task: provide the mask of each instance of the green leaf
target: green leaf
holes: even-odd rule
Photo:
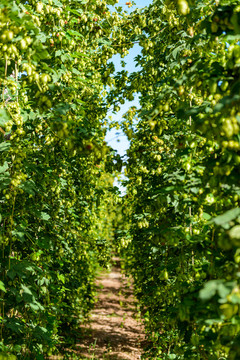
[[[50,216],[45,212],[41,212],[40,219],[43,220],[48,221],[50,218]]]
[[[79,75],[81,75],[81,72],[75,68],[72,68],[72,73]]]
[[[9,186],[11,179],[10,181],[10,176],[9,172],[5,172],[4,174],[0,174],[0,188],[1,190],[7,188]]]
[[[228,211],[223,214],[218,216],[213,219],[212,219],[211,223],[213,222],[217,225],[223,225],[230,222],[231,221],[236,219],[240,214],[240,208],[235,208]]]
[[[70,55],[74,58],[76,58],[74,57],[81,59],[83,57],[88,57],[88,55],[84,53],[79,52],[75,52]]]
[[[10,120],[10,118],[6,110],[4,109],[0,109],[0,126],[3,126],[4,127],[6,123]]]
[[[22,348],[21,345],[17,345],[17,344],[13,346],[13,350],[17,352],[20,352]]]
[[[22,284],[21,283],[21,287],[23,291],[23,293],[30,295],[32,295],[32,293],[30,289],[26,286]]]
[[[219,280],[214,280],[208,281],[205,285],[204,283],[204,288],[200,290],[199,295],[201,299],[205,301],[211,299],[217,292],[221,299],[226,299],[227,295],[229,295],[234,287],[236,286],[236,282],[227,282],[224,280],[217,279]],[[224,300],[219,300],[220,303]]]
[[[2,353],[0,353],[0,360],[17,360],[16,356],[12,354]]]
[[[240,304],[240,297],[238,295],[234,294],[232,294],[231,297],[231,303],[236,304]]]
[[[17,274],[16,271],[12,270],[14,269],[9,269],[11,270],[8,270],[7,275],[11,280],[13,280]]]
[[[81,16],[83,12],[83,10],[81,9],[77,9],[79,10],[74,9],[69,6],[68,7],[67,5],[66,10],[78,16]]]
[[[228,284],[226,284],[222,283],[218,285],[217,290],[218,293],[221,298],[225,299],[227,295],[229,295],[231,291],[232,287],[225,286]]]
[[[61,103],[57,105],[55,109],[56,112],[61,115],[66,115],[71,108],[72,107],[68,104]]]
[[[100,38],[98,42],[100,46],[102,45],[111,46],[111,41],[108,40],[110,39],[105,38],[101,38],[101,40]]]
[[[64,5],[58,0],[53,0],[53,4],[58,7],[62,7]]]
[[[17,238],[22,242],[24,241],[24,234],[25,236],[24,232],[16,230],[13,230],[12,233],[12,235],[16,237]]]
[[[228,42],[238,40],[240,40],[240,35],[238,34],[236,35],[230,35],[224,36],[224,41]]]
[[[40,43],[45,43],[47,39],[47,36],[42,32],[41,32],[35,37],[40,41],[42,42]]]
[[[183,50],[185,48],[185,44],[183,44],[179,46],[172,51],[171,54],[174,59],[176,59],[181,50]]]
[[[83,38],[84,36],[80,33],[77,31],[73,30],[69,30],[68,29],[67,34],[77,37],[75,38]]]
[[[6,289],[3,282],[1,280],[0,282],[0,290],[6,292]]]
[[[26,181],[19,186],[19,188],[20,188],[26,192],[27,193],[33,195],[35,195],[36,191],[37,191],[35,183],[31,180],[27,180],[29,181]]]
[[[70,55],[68,54],[63,54],[65,55],[61,55],[61,61],[64,62],[70,59]]]
[[[58,274],[57,272],[57,276],[59,280],[63,283],[65,283],[65,278],[63,274]]]
[[[0,145],[0,151],[6,151],[10,148],[11,144],[10,142],[6,141],[4,143],[3,141]]]
[[[199,192],[199,188],[197,187],[193,187],[189,189],[191,190],[190,191],[196,194]]]
[[[63,52],[63,50],[57,50],[55,53],[55,57],[56,57],[60,56]]]
[[[30,302],[30,304],[29,304],[32,310],[35,311],[39,311],[39,310],[43,311],[44,309],[44,308],[39,302],[35,301],[34,302]]]
[[[235,226],[229,230],[228,235],[229,233],[230,238],[235,239],[240,239],[240,225],[237,225]]]
[[[208,221],[209,220],[211,219],[211,215],[207,214],[209,213],[203,212],[203,218]]]
[[[0,173],[1,173],[5,172],[8,168],[8,164],[6,160],[2,166],[0,166]]]
[[[34,330],[34,336],[37,338],[43,339],[47,341],[51,340],[50,339],[48,335],[48,330],[45,328],[40,326],[36,326],[36,328]]]
[[[219,280],[213,280],[211,281],[210,281],[205,284],[204,283],[204,288],[200,290],[199,295],[200,299],[202,299],[204,301],[211,299],[216,293],[217,292],[218,284]]]

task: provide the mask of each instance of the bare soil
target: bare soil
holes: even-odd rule
[[[115,265],[112,267],[111,272],[104,272],[98,277],[97,284],[99,289],[98,298],[95,308],[91,314],[89,325],[81,327],[84,333],[81,343],[77,344],[79,359],[95,359],[118,360],[136,360],[141,358],[141,345],[144,340],[144,329],[141,323],[139,315],[136,309],[135,299],[133,295],[133,287],[129,280],[121,273],[120,262],[116,257],[114,260]]]

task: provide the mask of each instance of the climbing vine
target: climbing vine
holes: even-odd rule
[[[136,294],[141,305],[150,346],[146,351],[146,359],[223,359],[237,360],[240,354],[239,232],[240,227],[239,186],[240,141],[239,68],[240,7],[237,1],[154,0],[150,6],[128,13],[116,1],[84,0],[2,1],[0,5],[0,198],[1,205],[0,222],[0,357],[4,359],[45,359],[74,340],[73,332],[87,316],[94,303],[96,269],[99,264],[107,266],[114,245],[125,255],[127,269],[134,277]],[[126,100],[133,100],[136,93],[140,93],[140,109],[133,105],[123,117],[121,126],[131,142],[127,164],[128,187],[126,196],[120,201],[113,184],[114,175],[121,170],[122,160],[104,141],[109,110],[117,112]],[[124,69],[116,74],[112,56],[119,53],[123,59],[136,42],[142,49],[135,59],[142,71],[130,74]],[[110,12],[109,5],[115,5],[115,10]],[[132,2],[126,2],[125,6],[132,7]]]
[[[239,337],[240,324],[239,249],[240,220],[239,195],[239,153],[240,149],[239,136],[239,62],[240,10],[238,1],[169,1],[155,0],[141,15],[145,22],[140,40],[141,54],[134,59],[143,69],[130,75],[124,88],[125,94],[140,92],[140,109],[128,113],[123,127],[132,144],[128,152],[127,175],[129,179],[125,206],[132,209],[129,218],[131,225],[128,234],[133,239],[124,243],[126,261],[135,281],[135,289],[143,311],[146,329],[151,344],[146,351],[146,359],[236,359],[240,356]],[[132,12],[133,19],[138,14]]]
[[[114,82],[111,76],[115,66],[108,61],[115,52],[126,52],[119,39],[128,31],[124,28],[126,15],[109,11],[108,5],[114,5],[114,0],[105,1],[31,0],[25,2],[2,0],[0,6],[0,85],[1,89],[0,112],[0,200],[1,204],[0,225],[0,355],[1,359],[44,359],[74,341],[74,331],[87,316],[94,303],[95,288],[94,281],[98,264],[107,266],[111,254],[113,233],[112,226],[113,213],[111,209],[117,197],[113,184],[114,173],[121,167],[121,161],[104,141],[106,130],[106,115],[111,104],[105,101],[104,90]]]

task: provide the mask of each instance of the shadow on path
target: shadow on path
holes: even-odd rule
[[[141,351],[141,344],[144,340],[144,329],[140,322],[136,320],[137,314],[135,306],[135,299],[132,292],[132,287],[129,283],[129,279],[126,279],[121,273],[119,259],[114,259],[116,264],[112,269],[110,273],[105,273],[100,276],[97,282],[99,289],[97,302],[94,310],[92,311],[90,323],[86,327],[82,326],[83,334],[77,345],[79,359],[94,359],[125,360],[129,359],[134,360],[140,359]]]

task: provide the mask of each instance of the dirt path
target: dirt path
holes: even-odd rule
[[[115,258],[115,264],[110,273],[103,273],[98,280],[99,291],[98,300],[94,309],[91,314],[91,320],[89,326],[84,328],[86,334],[78,346],[82,359],[95,359],[128,360],[126,359],[136,360],[141,358],[141,344],[144,340],[144,331],[137,313],[135,309],[135,300],[132,291],[132,287],[121,273],[120,269],[119,260]]]

